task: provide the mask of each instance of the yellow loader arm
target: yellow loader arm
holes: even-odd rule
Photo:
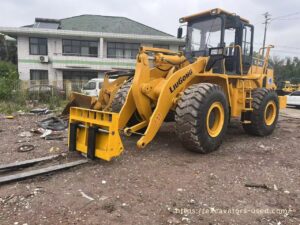
[[[179,95],[190,82],[195,78],[195,74],[203,72],[207,61],[207,58],[200,58],[195,62],[193,64],[187,65],[184,57],[179,55],[167,55],[159,56],[156,60],[156,66],[163,62],[167,62],[169,65],[176,64],[180,65],[184,63],[185,66],[170,75],[166,74],[159,79],[155,79],[151,84],[151,78],[153,78],[153,73],[157,73],[156,68],[150,70],[149,61],[149,57],[146,52],[150,49],[144,48],[139,55],[136,66],[136,72],[134,77],[132,86],[129,92],[125,103],[120,113],[119,122],[119,128],[121,129],[125,128],[124,132],[128,135],[141,129],[147,127],[146,131],[136,144],[140,148],[145,147],[155,136],[171,108],[175,105]],[[142,120],[140,123],[128,128],[125,127],[128,121],[136,110],[137,110]],[[152,108],[151,96],[157,102],[154,111]]]
[[[195,78],[195,74],[203,72],[206,64],[206,58],[200,58],[192,64],[189,64],[181,53],[176,53],[169,50],[150,48],[141,48],[140,52],[137,58],[137,63],[133,81],[125,102],[119,114],[115,113],[77,108],[71,108],[70,121],[69,144],[70,150],[76,150],[86,154],[91,158],[100,158],[105,160],[109,160],[121,154],[123,150],[123,146],[119,134],[119,130],[124,130],[125,134],[129,135],[134,132],[146,127],[147,129],[140,140],[137,142],[137,146],[141,148],[145,147],[155,136],[164,120],[171,108],[175,105],[180,92]],[[126,128],[127,123],[136,111],[141,119],[136,125]],[[97,102],[105,101],[104,97]],[[149,62],[154,61],[154,66]],[[155,57],[151,57],[154,51]],[[103,92],[100,96],[106,96]],[[157,105],[153,109],[153,103]]]
[[[63,110],[62,115],[69,115],[71,106],[72,107],[77,107],[89,109],[99,110],[106,111],[110,111],[111,105],[116,93],[122,85],[129,77],[130,76],[121,76],[119,77],[115,80],[111,82],[110,83],[108,75],[105,75],[104,78],[100,92],[98,97],[94,97],[85,95],[80,93],[74,92],[70,95],[70,100]]]
[[[105,76],[99,95],[98,99],[95,101],[93,105],[93,109],[97,110],[110,111],[111,105],[116,93],[123,84],[128,78],[128,76],[123,76],[118,78],[112,82],[109,82],[109,80],[108,76]]]

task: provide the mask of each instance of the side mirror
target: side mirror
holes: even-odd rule
[[[182,27],[179,27],[177,33],[177,38],[182,38],[182,35],[183,31]]]

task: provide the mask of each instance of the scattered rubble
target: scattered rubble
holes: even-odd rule
[[[260,188],[268,190],[272,189],[270,188],[265,184],[260,184],[248,183],[250,184],[245,184],[245,187],[254,188]]]
[[[28,152],[34,150],[35,146],[33,145],[28,144],[26,145],[22,145],[17,148],[17,151],[20,152]]]
[[[78,190],[82,196],[83,197],[91,201],[94,201],[95,199],[91,197],[86,194],[80,189]]]
[[[52,130],[48,129],[44,130],[44,131],[40,137],[43,138],[44,138],[52,133]]]
[[[280,119],[279,125],[274,134],[264,138],[256,137],[250,137],[244,133],[238,122],[232,121],[222,146],[215,152],[205,155],[201,155],[186,151],[174,137],[173,124],[167,124],[162,127],[152,144],[148,146],[147,151],[137,151],[136,146],[136,139],[124,139],[125,150],[122,156],[108,163],[98,160],[81,166],[75,170],[71,169],[53,174],[53,176],[45,175],[18,182],[2,185],[0,189],[0,225],[13,224],[19,225],[28,224],[118,224],[251,224],[255,225],[264,224],[299,224],[299,176],[300,171],[298,146],[300,122],[296,119]],[[14,162],[51,155],[64,153],[67,160],[70,156],[67,145],[67,139],[52,141],[40,138],[45,129],[40,127],[36,131],[36,120],[45,119],[45,115],[37,116],[19,116],[12,120],[1,119],[1,128],[5,131],[0,134],[1,141],[0,150],[2,163]],[[215,213],[199,214],[186,210],[211,209],[292,209],[288,214],[219,214]],[[15,151],[22,141],[37,147],[33,151],[26,153],[19,153]],[[19,137],[18,134],[24,131],[30,131],[33,136],[29,137]],[[53,131],[50,136],[54,134],[67,135],[67,130]],[[256,185],[263,187],[245,187],[245,184]]]
[[[38,122],[37,123],[39,126],[45,129],[47,129],[55,131],[59,131],[64,130],[68,128],[68,121],[64,118],[54,117],[50,117],[48,118]]]
[[[38,114],[39,115],[48,114],[52,112],[52,111],[47,108],[36,108],[31,110],[30,109],[30,113]]]
[[[26,131],[19,133],[18,136],[21,137],[31,137],[34,135],[32,133],[28,131]]]

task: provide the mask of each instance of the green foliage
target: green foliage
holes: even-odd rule
[[[58,98],[60,97],[53,95],[55,96],[51,96],[48,100],[48,106],[50,110],[53,110],[57,108],[58,107],[60,107],[61,103],[61,98]]]
[[[9,101],[0,101],[0,113],[11,114],[14,112],[16,112],[20,110],[25,112],[29,111],[28,107],[26,106],[25,101],[20,104],[19,102]]]
[[[0,61],[0,99],[3,100],[7,100],[11,99],[17,95],[20,94],[19,86],[18,73],[17,69],[15,65],[11,63],[3,61]]]
[[[17,50],[16,41],[7,41],[4,36],[0,34],[0,60],[3,60],[14,63],[15,65],[17,62]]]
[[[283,81],[291,81],[291,83],[296,83],[294,84],[300,83],[300,61],[298,57],[295,57],[292,59],[288,57],[284,59],[274,56],[270,61],[270,65],[273,67],[275,76],[276,82],[279,83]]]
[[[18,73],[16,65],[13,64],[9,62],[4,61],[0,61],[0,78],[14,79],[15,80],[19,78],[18,75]]]
[[[0,101],[1,99],[0,106],[0,112],[8,113],[9,114],[16,111],[26,108],[26,99],[27,97],[25,92],[20,89],[20,83],[17,68],[15,65],[9,62],[4,61],[0,61]]]

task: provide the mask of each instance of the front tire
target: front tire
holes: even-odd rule
[[[227,99],[222,89],[219,85],[208,83],[193,84],[185,90],[181,98],[178,102],[176,109],[175,122],[176,120],[176,132],[178,137],[186,148],[192,151],[202,153],[208,153],[217,149],[221,144],[227,129],[229,113]]]
[[[243,124],[244,130],[249,134],[257,136],[266,136],[271,134],[274,130],[276,126],[278,118],[279,110],[279,103],[277,93],[273,90],[269,90],[265,88],[258,88],[253,91],[252,98],[253,96],[252,105],[253,111],[247,113],[249,114],[245,117],[252,122],[249,124]]]
[[[128,94],[132,84],[132,80],[129,80],[123,84],[117,92],[115,97],[112,102],[112,112],[114,112],[119,113],[124,105]],[[128,122],[127,125],[129,127],[137,124],[141,122],[142,120],[139,115],[137,111],[136,110]],[[144,128],[140,130],[140,132],[144,132],[146,129]]]
[[[130,88],[132,84],[132,81],[130,80],[126,82],[119,88],[119,89],[116,94],[112,102],[111,109],[112,107],[112,112],[114,112],[119,113],[121,110],[125,102]]]

